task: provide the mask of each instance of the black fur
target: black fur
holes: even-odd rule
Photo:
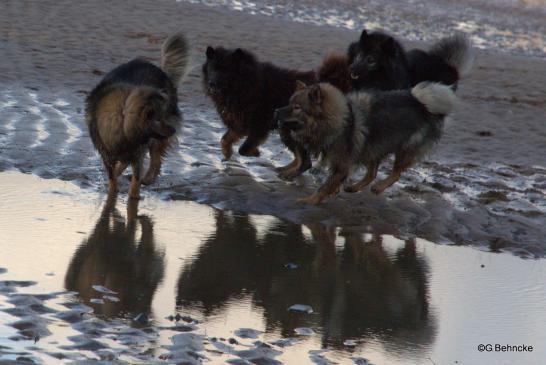
[[[393,90],[410,88],[423,81],[437,82],[451,86],[455,89],[460,78],[459,69],[449,64],[449,60],[443,58],[430,52],[416,49],[406,52],[402,46],[396,39],[389,35],[378,31],[370,32],[363,30],[360,39],[350,45],[347,53],[349,58],[349,65],[354,90],[370,89],[383,90]],[[461,43],[454,43],[449,51],[456,52]]]
[[[387,92],[373,93],[369,108],[366,112],[365,126],[367,130],[366,141],[363,148],[370,151],[363,152],[363,156],[377,156],[381,158],[392,152],[400,153],[407,152],[406,144],[410,139],[412,135],[419,131],[423,132],[423,143],[428,147],[434,144],[441,138],[444,116],[429,113],[426,109],[416,98],[412,96],[409,90],[397,90]]]
[[[441,83],[445,85],[453,85],[454,89],[456,89],[459,78],[459,73],[455,68],[447,64],[444,60],[439,57],[418,49],[413,49],[406,54],[408,60],[410,81],[412,87],[422,81],[432,81]]]
[[[238,150],[241,155],[252,156],[259,155],[258,147],[266,140],[270,131],[278,128],[277,122],[273,119],[275,109],[288,104],[289,98],[295,92],[296,81],[300,80],[311,83],[317,80],[314,72],[301,72],[278,67],[270,63],[258,61],[251,52],[239,48],[234,50],[220,47],[208,47],[206,53],[207,59],[202,67],[204,87],[207,94],[211,97],[222,120],[229,130],[222,139],[223,151],[226,158],[231,157],[231,145],[242,137],[248,137]],[[295,175],[299,175],[311,166],[310,156],[303,147],[297,144],[286,129],[280,129],[280,135],[283,142],[297,158],[302,160],[301,166]]]
[[[403,47],[393,38],[381,32],[375,32],[368,34],[364,29],[358,42],[354,42],[348,48],[349,68],[351,75],[353,90],[371,89],[382,90],[388,90],[405,89],[411,87],[411,80],[408,63]]]

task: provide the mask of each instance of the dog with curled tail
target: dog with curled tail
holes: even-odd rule
[[[373,184],[370,190],[377,195],[398,181],[402,173],[416,163],[441,139],[445,117],[452,112],[456,104],[456,98],[452,88],[441,83],[423,82],[408,90],[384,91],[373,90],[352,92],[345,94],[333,85],[326,83],[307,85],[299,81],[288,106],[276,110],[275,116],[281,127],[291,130],[294,139],[303,145],[313,154],[320,156],[321,163],[329,169],[329,176],[324,183],[313,195],[299,200],[304,203],[319,204],[328,196],[337,194],[348,177],[360,166],[365,166],[368,170],[360,182],[345,187],[346,192],[355,193],[361,191],[375,180],[380,165],[390,154],[395,156],[393,169],[388,177]]]

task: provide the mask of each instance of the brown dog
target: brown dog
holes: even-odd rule
[[[129,194],[131,198],[139,198],[140,184],[152,184],[160,171],[162,160],[174,139],[174,135],[181,122],[181,114],[177,105],[177,86],[188,70],[189,62],[187,42],[182,34],[175,34],[165,41],[161,50],[161,68],[141,59],[135,59],[116,68],[108,73],[89,95],[86,105],[86,120],[93,143],[101,156],[109,177],[109,192],[117,191],[117,178],[130,163],[133,171]],[[146,175],[142,177],[143,161],[147,149],[150,154],[150,164]]]

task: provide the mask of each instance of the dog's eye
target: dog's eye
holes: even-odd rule
[[[372,57],[367,57],[366,60],[367,65],[372,67],[376,65],[376,60]]]

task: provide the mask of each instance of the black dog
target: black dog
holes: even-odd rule
[[[474,58],[470,42],[466,36],[460,35],[445,38],[434,44],[428,52],[416,49],[406,52],[400,43],[390,35],[377,31],[369,33],[364,29],[358,42],[353,42],[349,47],[348,54],[353,90],[367,89],[386,90],[408,89],[424,81],[436,82],[451,86],[456,89],[458,81],[471,69]]]
[[[311,71],[302,72],[278,67],[270,63],[258,61],[251,52],[239,48],[232,50],[221,47],[208,47],[206,51],[206,61],[202,67],[205,92],[211,97],[222,120],[228,129],[221,140],[222,153],[227,160],[232,156],[232,145],[243,137],[247,137],[239,149],[239,154],[246,156],[259,156],[259,147],[267,139],[269,132],[279,127],[273,117],[275,109],[287,105],[291,95],[295,92],[297,79],[309,83],[317,82],[317,75],[343,89],[343,78],[337,70],[347,70],[346,61],[332,56],[327,57],[317,72]],[[310,155],[304,147],[293,139],[289,130],[285,128],[280,128],[281,140],[294,155],[294,161],[278,170],[282,178],[291,179],[299,175],[311,167]]]

